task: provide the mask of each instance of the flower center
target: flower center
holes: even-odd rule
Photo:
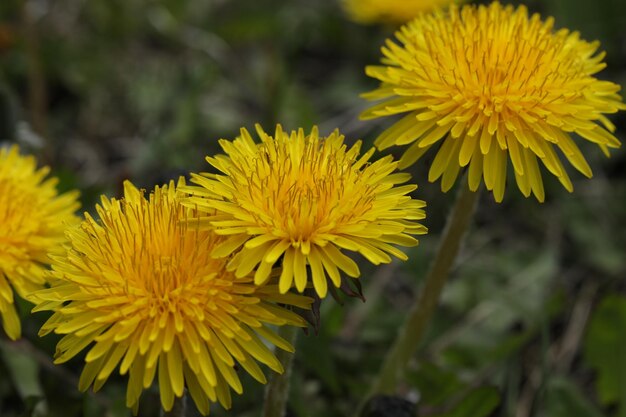
[[[511,8],[492,9],[485,13],[467,8],[460,13],[455,8],[452,12],[452,25],[437,25],[435,17],[430,17],[431,21],[422,28],[423,34],[410,34],[414,38],[412,42],[418,49],[424,49],[432,59],[432,65],[420,65],[420,80],[431,80],[440,84],[454,103],[462,107],[469,116],[472,108],[479,110],[489,117],[494,112],[510,110],[514,112],[538,102],[548,105],[551,101],[564,98],[564,88],[574,80],[579,79],[580,87],[584,87],[585,82],[580,83],[580,78],[600,70],[594,64],[586,68],[577,50],[573,48],[567,32],[552,33],[553,25],[552,18],[543,23],[537,14],[529,19],[524,11],[515,11]],[[579,89],[568,88],[571,100],[582,95]],[[588,44],[590,51],[596,50],[594,44]]]
[[[176,311],[178,303],[207,301],[216,272],[223,269],[225,261],[212,259],[209,255],[216,238],[210,231],[199,231],[188,227],[184,219],[183,207],[178,204],[158,204],[140,200],[139,207],[122,201],[122,213],[109,211],[100,214],[106,229],[91,225],[93,245],[108,242],[109,248],[100,250],[108,269],[113,269],[114,275],[105,276],[108,285],[118,287],[114,291],[139,300],[147,300],[152,310],[167,311]]]
[[[264,224],[268,231],[282,237],[291,239],[294,243],[311,240],[319,233],[327,233],[336,225],[344,223],[366,211],[370,206],[373,199],[371,187],[364,184],[361,170],[352,168],[354,157],[348,154],[342,149],[331,150],[328,141],[308,140],[298,149],[290,149],[288,143],[278,141],[266,145],[274,148],[263,150],[250,169],[243,169],[249,173],[238,187],[241,194],[236,197],[242,207],[247,208],[260,224]]]

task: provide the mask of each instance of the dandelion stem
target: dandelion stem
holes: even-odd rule
[[[292,365],[295,354],[278,349],[276,355],[285,370],[282,374],[273,373],[270,377],[269,383],[266,388],[263,412],[262,417],[284,417],[286,413],[286,407],[289,393],[289,389]],[[294,326],[280,326],[278,334],[295,346],[297,336],[298,328]]]
[[[186,415],[187,404],[186,403],[186,394],[184,394],[180,397],[175,397],[174,404],[171,410],[167,412],[165,411],[162,412],[162,417],[185,417]]]
[[[386,358],[377,379],[373,385],[370,394],[394,394],[405,369],[418,347],[437,307],[443,288],[446,284],[449,273],[474,213],[476,205],[478,193],[470,191],[467,186],[461,186],[454,206],[446,224],[437,253],[426,278],[419,296],[413,305],[407,318]]]

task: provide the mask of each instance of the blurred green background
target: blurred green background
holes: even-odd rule
[[[123,178],[147,188],[190,171],[208,169],[203,156],[218,152],[218,138],[235,138],[240,127],[252,128],[258,121],[270,132],[278,121],[287,129],[317,125],[324,134],[338,127],[351,142],[361,137],[368,145],[390,121],[359,122],[358,115],[367,105],[358,95],[377,85],[364,75],[364,65],[378,63],[381,43],[393,33],[394,27],[357,25],[346,19],[337,0],[0,0],[0,142],[18,142],[26,152],[34,153],[60,177],[62,189],[80,188],[84,210],[91,210],[101,193],[118,196]],[[530,417],[625,417],[626,413],[626,157],[622,149],[606,160],[595,146],[582,146],[596,175],[589,181],[574,173],[575,192],[569,195],[552,176],[545,175],[547,201],[543,204],[522,197],[510,181],[504,204],[495,204],[491,196],[483,193],[477,216],[429,334],[409,371],[400,396],[417,404],[418,416],[476,417],[499,416]],[[300,417],[350,416],[363,396],[414,297],[436,247],[454,193],[440,194],[439,185],[426,183],[428,160],[412,169],[420,189],[413,195],[428,202],[426,223],[431,231],[410,254],[410,261],[377,268],[362,263],[365,302],[348,298],[342,306],[329,299],[323,305],[320,333],[300,336],[288,415]],[[51,365],[55,336],[41,340],[35,335],[47,314],[28,315],[31,306],[21,303],[25,338],[13,343],[0,338],[0,416],[130,416],[124,405],[125,378],[113,375],[100,393],[81,395],[75,388],[82,364],[79,358],[60,368]],[[626,13],[623,0],[533,0],[525,3],[533,11],[555,16],[557,26],[580,31],[584,39],[600,39],[609,67],[598,76],[626,86]],[[230,413],[215,406],[214,415],[259,416],[262,402],[262,386],[244,377],[245,395],[236,398]],[[145,392],[139,415],[157,416],[156,391]],[[612,118],[622,141],[626,138],[626,119],[623,114]]]

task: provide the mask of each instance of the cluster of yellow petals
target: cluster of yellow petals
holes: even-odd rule
[[[320,137],[316,127],[306,136],[302,129],[287,133],[278,125],[273,138],[257,126],[260,143],[255,142],[247,130],[243,129],[235,141],[220,140],[221,145],[226,154],[206,159],[220,174],[192,174],[192,180],[197,186],[184,189],[193,196],[185,204],[206,214],[200,220],[221,235],[228,236],[227,240],[214,251],[213,256],[225,256],[238,251],[227,266],[238,278],[254,271],[255,283],[261,286],[269,277],[273,266],[281,259],[282,270],[279,280],[280,293],[285,293],[295,286],[301,292],[312,283],[318,295],[324,298],[328,289],[328,278],[339,288],[341,281],[339,269],[352,278],[360,275],[358,266],[343,250],[358,252],[374,264],[389,263],[392,255],[405,261],[406,255],[393,245],[414,246],[419,242],[411,235],[424,234],[427,229],[416,221],[424,218],[424,202],[412,199],[408,194],[418,187],[414,185],[396,186],[410,180],[410,174],[394,172],[398,164],[388,156],[370,163],[374,148],[360,156],[361,141],[348,149],[343,136],[337,130],[327,137]]]
[[[455,0],[342,0],[342,4],[346,12],[354,22],[365,23],[384,23],[399,24],[407,22],[425,12],[429,12],[437,8],[443,8],[455,2]]]
[[[162,407],[168,412],[187,389],[201,413],[208,415],[212,401],[231,407],[231,390],[242,393],[239,367],[261,383],[267,382],[259,363],[279,373],[283,370],[270,345],[293,352],[293,346],[275,333],[271,326],[305,326],[305,321],[290,308],[308,309],[313,300],[299,294],[312,287],[320,298],[326,297],[330,285],[343,286],[342,273],[355,279],[361,275],[358,265],[346,252],[358,253],[375,265],[408,258],[397,246],[413,247],[427,230],[423,225],[425,203],[409,196],[418,186],[406,185],[411,175],[395,171],[413,164],[435,145],[438,149],[430,167],[429,181],[441,180],[442,191],[448,191],[466,166],[469,188],[475,192],[483,181],[499,203],[503,199],[509,158],[521,193],[545,200],[539,161],[570,191],[574,188],[556,150],[587,178],[593,173],[571,134],[598,145],[605,154],[621,145],[606,114],[624,110],[619,85],[593,77],[605,66],[598,42],[584,42],[576,31],[554,30],[554,21],[529,14],[525,6],[451,6],[447,12],[440,9],[451,0],[343,0],[345,8],[357,22],[409,22],[383,48],[383,65],[366,67],[367,74],[382,84],[364,97],[383,101],[362,113],[362,119],[404,115],[375,140],[380,150],[396,145],[411,145],[398,162],[388,155],[372,162],[373,148],[361,154],[361,141],[349,147],[338,130],[323,138],[316,129],[285,132],[279,124],[272,136],[257,125],[257,142],[245,128],[234,141],[219,140],[225,154],[205,158],[219,173],[191,174],[193,186],[180,179],[146,194],[126,180],[123,199],[102,198],[95,218],[86,213],[82,224],[74,214],[78,206],[76,192],[59,195],[47,168],[37,170],[34,158],[20,156],[17,147],[0,150],[0,313],[5,331],[12,340],[20,337],[21,327],[13,302],[14,292],[38,304],[33,311],[54,311],[39,333],[64,335],[56,347],[55,363],[64,363],[86,349],[85,364],[79,383],[80,390],[99,389],[116,369],[128,378],[126,404],[136,411],[142,393],[157,377]]]
[[[0,313],[6,334],[14,340],[21,336],[21,324],[14,305],[13,288],[21,298],[29,299],[33,291],[43,288],[46,281],[45,275],[49,264],[48,253],[59,251],[65,240],[64,230],[66,226],[79,221],[74,212],[79,208],[78,193],[72,192],[59,195],[56,186],[59,181],[55,178],[47,178],[49,171],[47,167],[39,169],[33,156],[21,156],[17,145],[10,148],[0,148]]]
[[[155,189],[148,198],[128,181],[124,185],[124,198],[120,200],[103,198],[97,209],[99,221],[86,214],[81,225],[67,231],[72,246],[52,259],[53,277],[50,288],[36,293],[40,303],[35,310],[53,310],[53,314],[40,331],[41,336],[50,332],[65,335],[57,345],[56,363],[63,363],[89,347],[79,385],[80,390],[99,389],[118,366],[120,374],[128,374],[127,405],[136,409],[142,391],[150,386],[157,374],[162,407],[170,411],[176,397],[181,397],[186,386],[200,412],[208,415],[210,402],[218,401],[227,409],[231,404],[230,388],[240,394],[243,389],[235,366],[241,367],[257,380],[265,384],[265,377],[257,361],[280,373],[283,368],[266,343],[291,351],[294,347],[273,332],[269,325],[305,326],[303,319],[282,305],[308,308],[311,300],[297,294],[279,294],[276,283],[257,288],[250,276],[236,276],[226,270],[227,259],[215,259],[209,255],[224,239],[211,231],[194,228],[194,211],[180,205],[180,193],[174,183]],[[177,186],[185,185],[182,178]]]
[[[404,26],[396,34],[398,43],[388,40],[383,50],[383,66],[367,66],[366,73],[382,82],[379,88],[365,95],[367,99],[385,100],[361,114],[363,119],[400,114],[406,115],[379,136],[376,143],[379,149],[411,144],[400,161],[401,168],[408,167],[435,145],[439,148],[430,168],[429,181],[435,181],[442,176],[442,188],[445,192],[453,185],[462,167],[468,166],[468,184],[475,191],[483,179],[488,190],[492,190],[496,201],[503,201],[507,166],[510,158],[518,186],[526,197],[532,192],[539,201],[544,201],[544,188],[538,160],[570,191],[574,188],[555,148],[582,174],[591,178],[592,172],[580,149],[571,137],[573,133],[598,145],[608,156],[609,148],[618,148],[621,144],[612,133],[616,127],[604,115],[626,109],[619,95],[620,85],[596,79],[594,75],[605,67],[603,53],[596,53],[600,43],[583,41],[577,33],[565,29],[555,30],[552,17],[544,21],[536,14],[530,16],[524,5],[516,8],[495,2],[488,6],[452,6],[448,12],[441,11],[421,16]]]

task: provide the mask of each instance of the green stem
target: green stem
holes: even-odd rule
[[[398,384],[411,358],[415,353],[433,316],[449,274],[475,210],[478,193],[470,191],[464,183],[460,188],[455,204],[447,221],[437,253],[426,278],[419,296],[413,305],[403,326],[400,330],[394,344],[388,353],[378,377],[371,389],[370,394],[394,394]]]
[[[278,350],[276,355],[285,370],[282,374],[275,373],[271,375],[265,393],[265,399],[262,417],[284,417],[286,413],[286,408],[289,392],[290,379],[294,355],[294,353]],[[298,328],[293,326],[281,326],[277,334],[290,342],[294,347],[297,339]]]
[[[171,410],[167,412],[162,409],[162,417],[186,417],[186,410],[187,406],[186,402],[186,394],[184,393],[182,397],[175,397],[174,404]]]

